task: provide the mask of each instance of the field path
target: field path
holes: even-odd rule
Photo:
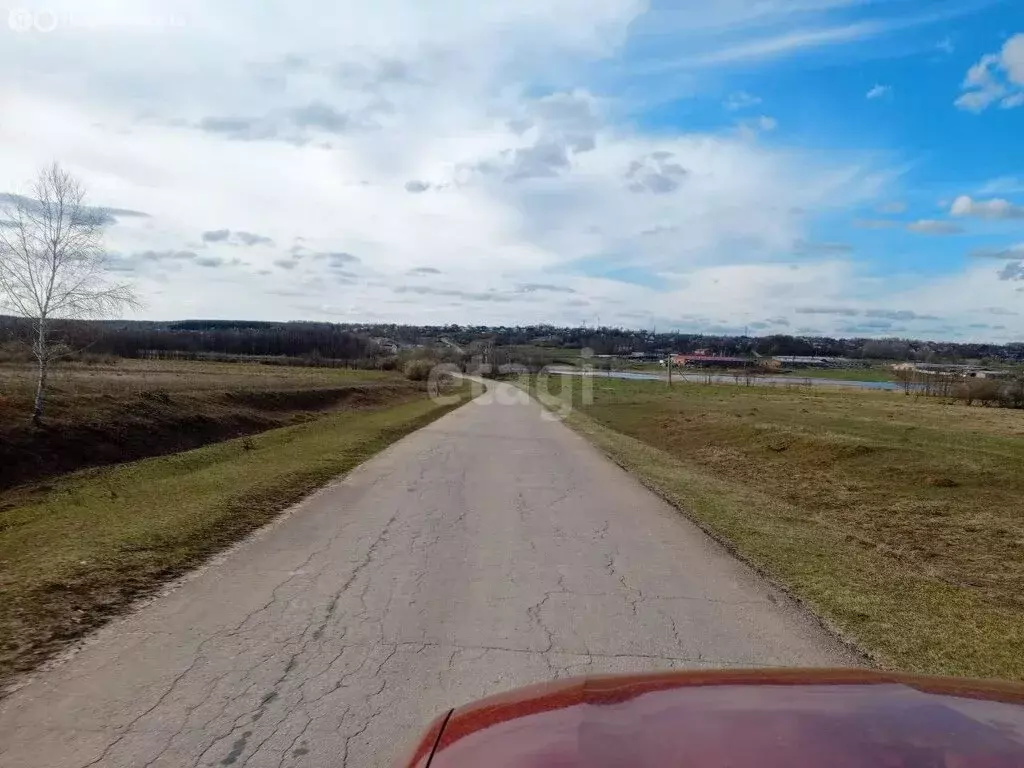
[[[0,766],[15,768],[234,766],[386,766],[398,750],[439,712],[479,696],[558,676],[647,669],[777,665],[851,665],[857,661],[793,605],[576,435],[508,385],[497,385],[488,394],[396,444],[154,601],[96,634],[74,657],[37,677],[0,703]]]

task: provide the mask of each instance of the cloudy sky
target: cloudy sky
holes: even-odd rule
[[[67,4],[28,2],[4,9],[0,38],[0,193],[21,193],[40,165],[57,159],[87,184],[92,204],[117,209],[106,231],[113,271],[137,283],[148,318],[224,318],[441,323],[595,323],[690,331],[861,335],[1009,341],[1024,338],[1024,9],[1019,0],[574,0],[313,2],[309,0],[81,0]]]

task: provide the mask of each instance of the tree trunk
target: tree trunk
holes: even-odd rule
[[[47,363],[45,358],[40,358],[39,363],[39,369],[32,421],[34,425],[39,426],[42,420],[44,405],[45,390],[47,381],[48,368]]]
[[[37,426],[41,425],[43,415],[45,392],[47,381],[49,357],[47,348],[46,317],[41,317],[39,322],[37,338],[35,344],[35,352],[38,363],[38,373],[37,386],[32,419],[32,423]]]

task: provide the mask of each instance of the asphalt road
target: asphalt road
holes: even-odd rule
[[[0,702],[0,765],[12,768],[234,766],[384,766],[436,713],[492,692],[561,676],[651,669],[778,665],[848,665],[858,663],[808,617],[572,432],[504,385],[405,439],[136,612],[98,632],[79,652]]]

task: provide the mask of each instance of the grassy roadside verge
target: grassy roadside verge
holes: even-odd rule
[[[566,423],[740,556],[787,589],[883,667],[924,673],[1024,680],[1024,613],[1017,584],[1022,569],[1020,520],[1015,511],[1019,443],[1011,416],[980,408],[950,414],[937,405],[859,393],[767,391],[737,387],[682,387],[668,395],[667,388],[635,383],[596,384],[594,405],[574,407]]]
[[[340,474],[347,472],[394,441],[440,417],[469,398],[464,390],[457,404],[441,406],[426,398],[378,409],[334,413],[317,420],[164,457],[73,474],[54,481],[46,494],[0,511],[0,684],[13,674],[33,667],[69,643],[127,608],[132,601],[191,568],[273,518],[279,512]]]

